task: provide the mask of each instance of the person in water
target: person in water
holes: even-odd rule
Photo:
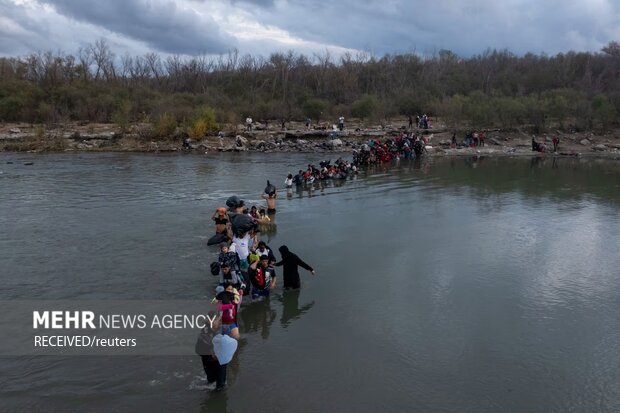
[[[298,174],[296,174],[293,178],[293,183],[297,186],[302,185],[304,181],[304,172],[303,170],[299,170]]]
[[[212,219],[215,223],[216,227],[216,234],[226,234],[227,232],[228,217],[226,208],[217,208],[215,212],[212,217]]]
[[[259,241],[257,245],[256,252],[259,256],[267,255],[269,258],[269,264],[271,265],[275,264],[276,260],[275,256],[272,251],[267,245],[264,241]]]
[[[219,281],[219,285],[222,286],[232,285],[235,289],[241,289],[245,287],[241,273],[231,269],[231,267],[228,262],[224,261],[221,265],[221,268]]]
[[[286,189],[286,194],[287,198],[291,198],[293,194],[292,191],[294,181],[293,176],[290,172],[287,176],[287,177],[284,182]]]
[[[264,193],[260,196],[267,201],[267,214],[270,215],[274,215],[276,212],[276,201],[277,193],[275,189],[272,193],[268,194]]]
[[[266,214],[266,210],[263,208],[262,207],[259,211],[259,217],[256,221],[260,224],[269,224],[271,220]]]
[[[220,391],[224,389],[226,383],[227,365],[220,365],[214,351],[212,342],[214,337],[220,330],[220,318],[216,318],[213,323],[209,324],[207,323],[200,333],[195,346],[195,352],[201,357],[203,368],[207,377],[207,389],[212,390]]]
[[[258,219],[258,211],[256,206],[254,205],[253,205],[250,210],[250,216],[254,219]]]
[[[288,247],[286,245],[282,245],[279,249],[282,259],[274,265],[277,266],[283,266],[283,271],[284,287],[285,289],[289,288],[296,289],[300,288],[300,278],[298,270],[299,266],[309,271],[314,275],[315,273],[314,269],[303,261],[295,254],[289,251]]]
[[[266,254],[260,257],[260,261],[255,261],[251,263],[248,272],[249,277],[252,284],[252,298],[256,299],[260,297],[269,297],[270,290],[276,287],[276,274],[274,268],[269,265],[269,258]]]
[[[222,244],[220,251],[221,251],[218,257],[218,262],[221,268],[225,263],[233,271],[240,272],[240,265],[239,258],[237,254],[235,249],[235,245],[232,243],[230,247],[226,244]]]
[[[247,259],[250,252],[250,243],[251,237],[249,232],[240,237],[233,236],[232,243],[235,247],[235,251],[239,258],[239,262],[241,271],[245,271],[248,267],[248,261]]]
[[[237,315],[239,307],[238,305],[240,301],[240,296],[237,290],[230,285],[226,287],[220,286],[216,288],[217,309],[221,320],[221,335],[227,335],[238,340],[240,336],[237,320]]]

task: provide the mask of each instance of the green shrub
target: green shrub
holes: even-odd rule
[[[216,112],[214,108],[207,106],[200,108],[190,125],[187,131],[189,136],[196,139],[204,137],[210,132],[215,132],[219,130],[220,126],[217,121],[216,116]]]
[[[15,121],[19,120],[19,116],[23,106],[23,102],[20,98],[13,96],[8,96],[0,99],[0,121]]]
[[[505,128],[512,128],[521,123],[525,115],[525,107],[519,99],[510,97],[494,98],[494,107],[496,112],[495,116],[498,120],[501,126]]]
[[[610,127],[616,117],[617,113],[616,109],[612,102],[608,98],[607,96],[599,94],[593,98],[592,103],[593,116],[594,120],[598,125],[604,129],[606,129]]]
[[[126,101],[122,101],[113,113],[111,119],[113,123],[117,125],[121,133],[125,133],[129,130],[130,120],[131,107],[131,103]]]
[[[308,99],[303,103],[302,108],[306,116],[307,116],[316,121],[320,120],[326,112],[327,108],[327,103],[320,99]]]
[[[171,114],[166,112],[159,116],[157,120],[153,123],[153,133],[155,137],[162,138],[168,138],[172,136],[176,130],[177,126],[177,121],[175,117]]]
[[[369,95],[361,98],[352,103],[351,112],[352,116],[362,119],[369,118],[374,115],[377,109],[378,105],[377,98],[371,95]]]

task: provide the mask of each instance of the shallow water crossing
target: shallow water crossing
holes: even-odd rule
[[[54,357],[0,357],[1,411],[94,411],[378,411],[529,411],[620,411],[620,163],[550,157],[545,159],[477,158],[444,159],[373,167],[348,180],[279,192],[276,225],[261,236],[274,250],[284,243],[316,269],[316,277],[301,270],[303,285],[299,292],[276,290],[270,300],[245,304],[240,314],[241,343],[229,370],[229,389],[223,393],[208,393],[199,357],[58,356]],[[233,193],[250,203],[258,203],[267,179],[282,189],[286,174],[322,160],[307,154],[238,154],[203,156],[112,154],[4,154],[0,154],[0,236],[1,300],[211,300],[216,279],[208,271],[217,251],[205,244],[214,231],[209,216]]]

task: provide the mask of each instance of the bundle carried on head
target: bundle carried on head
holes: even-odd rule
[[[251,217],[246,214],[236,214],[231,217],[231,225],[234,236],[241,237],[246,233],[251,230],[256,229],[257,225],[255,221]]]
[[[276,188],[275,186],[271,184],[269,180],[267,180],[267,185],[264,190],[265,194],[269,195],[270,196],[274,195],[276,192]]]
[[[245,202],[235,195],[233,195],[227,199],[226,204],[229,208],[231,210],[233,210],[237,208],[245,206]]]

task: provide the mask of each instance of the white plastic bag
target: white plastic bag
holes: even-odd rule
[[[229,363],[232,359],[234,354],[236,351],[238,344],[237,340],[227,335],[217,334],[212,340],[214,352],[217,358],[220,365],[224,365]]]

